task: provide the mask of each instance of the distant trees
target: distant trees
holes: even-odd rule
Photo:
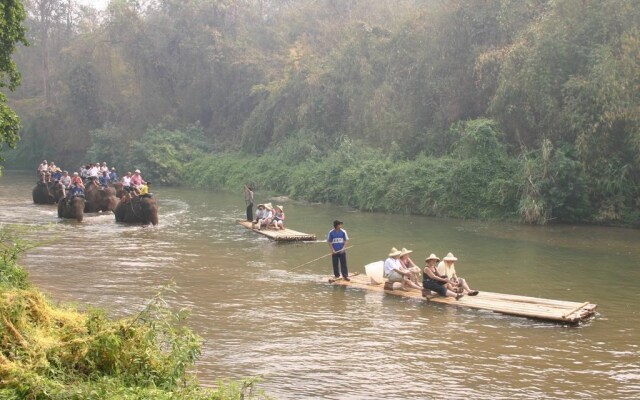
[[[27,45],[23,23],[26,14],[21,1],[15,0],[13,1],[4,1],[0,6],[0,88],[7,88],[12,91],[19,85],[21,77],[16,65],[13,60],[12,57],[17,45],[21,43]],[[15,147],[19,138],[20,120],[14,111],[8,106],[6,97],[4,93],[0,91],[0,150],[2,150],[5,144],[11,148]],[[0,155],[0,161],[4,160]]]
[[[390,0],[269,0],[139,1],[113,0],[103,14],[64,0],[29,0],[28,22],[34,47],[21,50],[17,58],[26,74],[25,83],[11,99],[24,119],[23,144],[12,156],[16,162],[33,162],[45,155],[77,164],[108,133],[126,150],[158,126],[174,133],[197,123],[210,149],[220,152],[241,151],[252,156],[264,154],[293,138],[327,155],[349,140],[404,160],[451,156],[459,147],[467,121],[489,121],[506,155],[520,164],[521,171],[512,178],[521,196],[520,206],[524,220],[582,220],[585,214],[602,221],[628,218],[636,208],[640,192],[639,73],[640,8],[632,0],[532,0],[446,1]],[[583,182],[569,190],[559,182]],[[535,204],[535,212],[526,212],[527,206]],[[574,190],[574,196],[559,191]]]

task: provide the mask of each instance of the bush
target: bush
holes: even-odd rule
[[[190,163],[187,170],[200,172],[184,178],[198,187],[236,190],[246,183],[252,183],[255,187],[305,200],[348,205],[362,210],[472,218],[510,218],[515,217],[519,192],[518,181],[512,178],[518,175],[519,163],[509,157],[499,141],[500,134],[491,120],[478,120],[456,125],[455,136],[460,138],[452,154],[439,157],[421,155],[412,160],[404,158],[398,146],[392,143],[387,154],[343,136],[336,147],[323,156],[319,145],[309,138],[297,142],[296,135],[258,157],[239,153],[205,156]]]
[[[161,297],[161,291],[137,316],[116,320],[110,320],[102,310],[92,310],[81,312],[71,308],[52,305],[41,292],[29,285],[24,272],[15,262],[22,248],[5,229],[0,237],[2,256],[0,262],[0,383],[0,398],[15,399],[101,399],[124,398],[149,399],[229,399],[264,398],[263,393],[255,388],[257,378],[236,382],[219,382],[217,389],[200,389],[195,378],[187,373],[200,353],[201,339],[184,325],[185,312],[171,312]]]

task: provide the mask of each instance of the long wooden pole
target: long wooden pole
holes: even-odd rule
[[[329,253],[307,262],[297,266],[289,270],[290,271],[292,271],[304,266],[312,263],[321,259],[332,255],[334,253]],[[353,247],[353,245],[351,246],[349,246],[341,250],[346,250]]]
[[[565,319],[572,314],[578,311],[585,306],[589,304],[589,302],[584,302],[577,307],[571,311],[563,315],[562,318]]]

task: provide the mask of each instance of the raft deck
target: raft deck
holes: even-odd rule
[[[330,283],[385,293],[409,298],[426,299],[425,301],[490,311],[510,315],[571,324],[576,324],[594,314],[597,305],[587,302],[582,303],[505,294],[482,291],[476,296],[465,296],[460,299],[430,295],[423,297],[421,291],[417,290],[404,291],[400,290],[385,290],[385,284],[373,284],[367,275],[356,274],[350,277],[350,282],[340,279],[330,279]]]
[[[238,220],[237,222],[244,227],[275,241],[316,241],[316,235],[299,232],[291,229],[285,228],[284,230],[266,229],[259,230],[253,227],[251,222],[244,220]]]

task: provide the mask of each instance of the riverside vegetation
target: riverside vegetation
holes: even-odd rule
[[[61,0],[27,1],[27,37],[32,46],[20,49],[15,58],[25,77],[9,100],[23,120],[22,142],[6,156],[11,167],[31,168],[44,158],[74,168],[82,162],[106,160],[119,167],[139,167],[154,181],[238,190],[245,182],[255,182],[261,189],[314,201],[329,201],[362,209],[466,218],[502,218],[542,224],[550,221],[640,225],[640,8],[634,0],[499,0],[481,1],[355,0],[141,1],[112,0],[104,12]]]
[[[28,246],[4,227],[0,232],[0,398],[5,399],[225,399],[264,398],[262,392],[255,387],[257,379],[249,379],[238,382],[219,383],[216,389],[199,388],[196,378],[188,372],[200,353],[201,339],[181,323],[185,316],[183,312],[174,313],[157,295],[138,315],[117,320],[109,319],[103,310],[95,309],[80,311],[70,307],[55,305],[30,283],[26,271],[15,263],[17,258]]]

